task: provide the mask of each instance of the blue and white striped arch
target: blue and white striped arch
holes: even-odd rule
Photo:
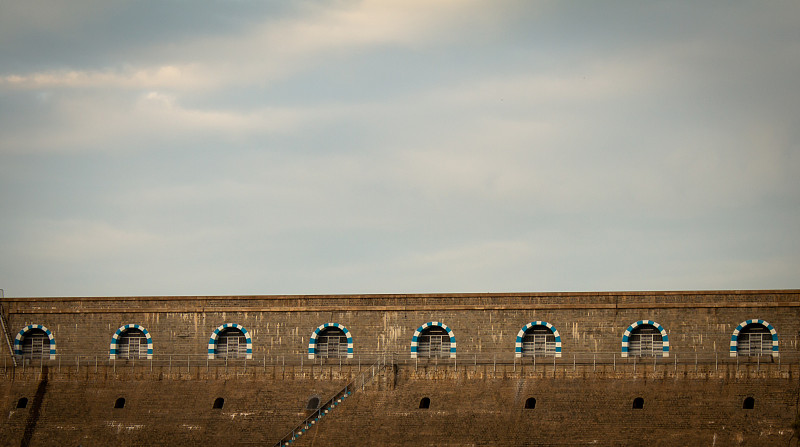
[[[666,330],[659,324],[651,320],[639,320],[628,327],[623,334],[621,349],[621,356],[625,359],[628,355],[628,342],[632,331],[639,326],[650,325],[656,328],[661,333],[662,339],[662,345],[663,357],[669,357],[669,339]]]
[[[741,330],[745,327],[751,324],[758,324],[762,325],[768,329],[772,337],[772,357],[779,357],[779,348],[777,332],[775,328],[769,323],[760,319],[750,319],[742,322],[736,327],[731,337],[730,348],[730,356],[735,358],[738,354],[738,337]]]
[[[556,328],[550,323],[542,321],[535,321],[527,324],[521,328],[517,335],[515,347],[515,357],[522,357],[522,345],[525,332],[535,326],[545,326],[551,331],[555,337],[555,357],[561,357],[562,351],[562,343],[560,334]]]
[[[152,359],[153,355],[153,342],[150,334],[143,326],[135,324],[126,324],[117,329],[113,335],[110,344],[109,359],[112,360],[116,359],[117,351],[117,345],[119,337],[125,332],[130,329],[138,329],[144,334],[147,340],[147,359]]]
[[[244,335],[246,339],[246,359],[252,359],[252,340],[248,331],[242,326],[236,323],[226,323],[221,325],[213,331],[208,343],[208,359],[215,359],[215,351],[217,339],[220,333],[229,328],[235,328],[240,330]]]
[[[412,337],[411,348],[411,358],[417,358],[418,340],[421,332],[430,327],[435,326],[441,327],[449,334],[450,340],[450,358],[456,358],[456,340],[453,331],[445,324],[441,322],[427,322],[415,330],[415,331]]]
[[[314,359],[316,354],[316,340],[320,333],[327,328],[331,327],[341,329],[347,337],[347,358],[353,358],[353,347],[354,347],[352,335],[345,326],[337,323],[324,323],[314,330],[310,338],[308,348],[308,359]]]
[[[45,332],[49,339],[50,347],[49,351],[50,359],[53,360],[56,358],[56,343],[53,335],[49,329],[42,325],[38,324],[30,324],[19,331],[14,340],[14,351],[15,355],[22,355],[22,342],[27,332],[34,329],[39,329]]]

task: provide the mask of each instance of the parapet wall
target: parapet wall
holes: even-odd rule
[[[579,352],[620,352],[623,333],[634,322],[648,320],[658,323],[669,336],[671,353],[722,353],[729,349],[732,334],[741,322],[751,319],[760,319],[770,323],[777,331],[779,350],[797,350],[800,327],[800,292],[793,290],[777,291],[697,292],[631,292],[609,293],[405,295],[301,296],[213,297],[140,297],[7,299],[3,301],[12,335],[32,324],[44,325],[53,335],[59,355],[107,355],[113,334],[123,325],[136,324],[146,329],[151,336],[155,355],[204,355],[214,330],[226,323],[235,323],[245,328],[251,337],[254,357],[305,354],[313,331],[324,323],[337,323],[347,328],[353,339],[355,353],[409,352],[414,331],[427,322],[442,322],[452,330],[457,342],[457,354],[513,353],[517,336],[521,328],[532,321],[546,321],[560,332],[564,355]]]

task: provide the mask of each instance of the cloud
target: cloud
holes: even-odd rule
[[[189,66],[181,67],[168,65],[150,68],[136,69],[130,67],[120,70],[109,69],[101,71],[60,70],[48,72],[40,72],[18,75],[7,75],[0,78],[0,87],[11,89],[51,89],[56,88],[105,89],[109,88],[126,89],[177,88],[196,89],[207,85],[208,80],[204,80],[197,76],[195,67]]]

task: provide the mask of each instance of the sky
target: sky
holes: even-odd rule
[[[611,2],[424,0],[334,1],[176,0],[168,1],[76,0],[68,2],[0,0],[0,285],[6,296],[86,296],[512,292],[800,288],[800,3],[793,1]]]

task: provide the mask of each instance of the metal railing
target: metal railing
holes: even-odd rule
[[[225,367],[242,371],[280,367],[300,369],[355,369],[374,364],[380,360],[390,364],[420,368],[438,366],[459,369],[464,367],[482,365],[512,367],[545,366],[552,365],[560,368],[595,367],[639,364],[672,365],[706,365],[713,364],[718,366],[748,364],[800,364],[800,353],[795,351],[781,352],[779,356],[768,354],[756,356],[741,356],[731,357],[729,351],[713,352],[670,352],[668,357],[622,357],[620,352],[598,352],[562,353],[561,358],[550,355],[517,357],[514,352],[458,353],[456,357],[412,358],[409,352],[394,353],[370,352],[357,353],[351,358],[322,358],[308,359],[307,353],[271,355],[253,355],[251,359],[242,358],[208,359],[206,354],[153,354],[152,358],[126,359],[110,359],[108,354],[57,353],[53,358],[46,354],[43,358],[25,358],[17,355],[11,357],[16,363],[9,362],[4,355],[3,368],[10,368],[37,365],[72,367],[80,369],[105,367],[120,368],[163,368],[177,371],[198,368],[207,369]]]
[[[287,446],[301,436],[315,425],[320,422],[322,417],[332,411],[348,397],[359,390],[363,391],[364,387],[372,381],[386,366],[386,355],[380,355],[375,362],[359,374],[341,390],[336,393],[322,405],[316,409],[298,425],[294,427],[291,431],[275,444],[276,447],[283,446]]]
[[[10,334],[8,331],[8,324],[5,317],[5,309],[0,301],[0,324],[2,324],[2,330],[5,340],[7,344],[8,351],[12,361],[13,365],[16,366],[17,361],[15,356],[11,342]],[[0,299],[3,295],[2,289],[0,289]]]

